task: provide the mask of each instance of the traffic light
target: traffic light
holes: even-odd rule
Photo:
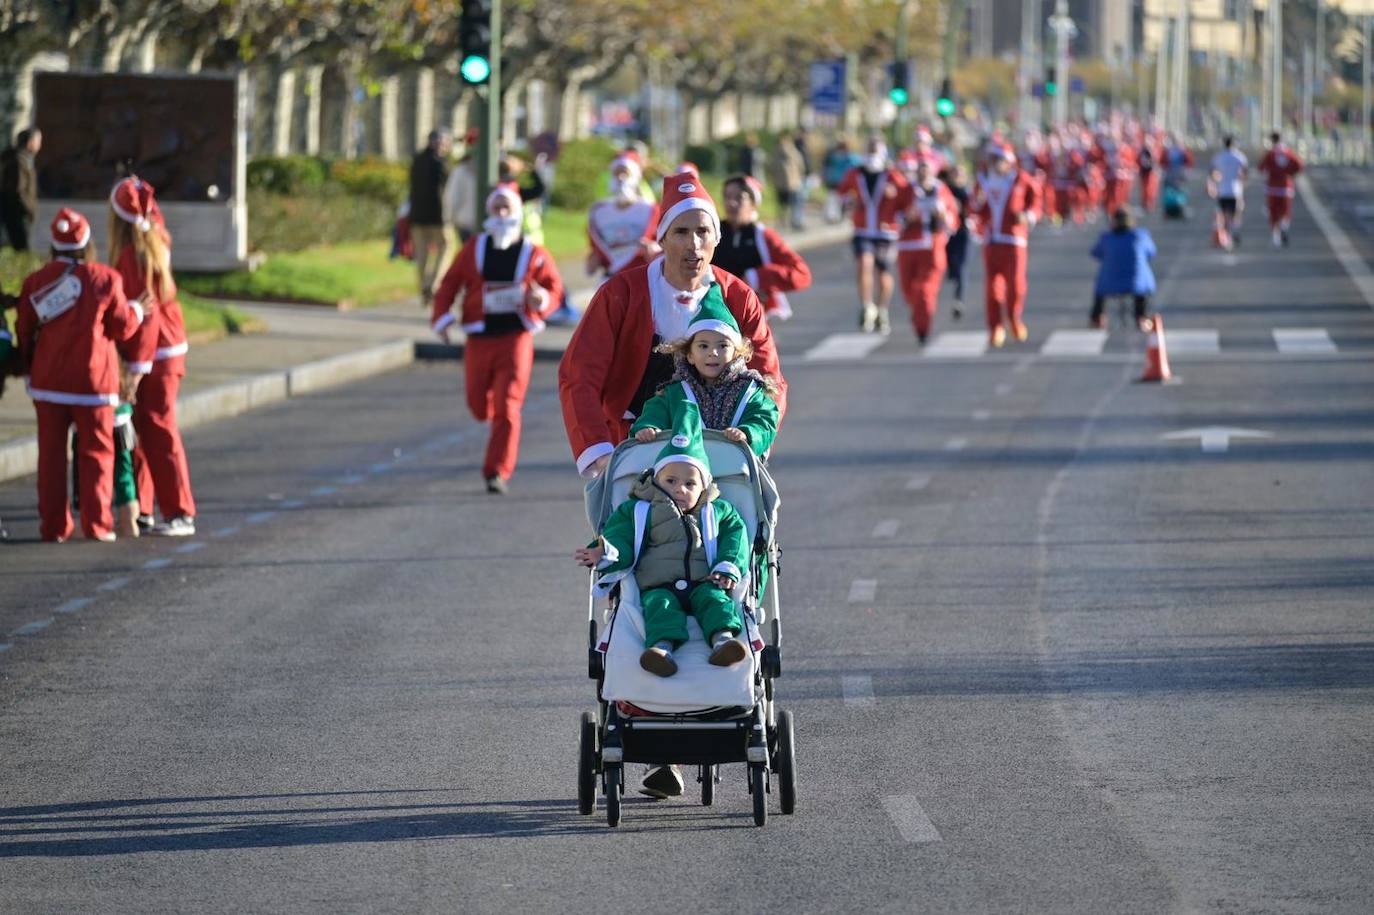
[[[1048,66],[1045,71],[1044,90],[1044,94],[1048,97],[1053,97],[1057,95],[1058,91],[1057,75],[1055,66]]]
[[[946,118],[952,116],[956,109],[951,81],[947,76],[942,80],[935,104],[936,113],[940,116]]]
[[[471,85],[481,85],[488,82],[492,69],[492,34],[491,21],[493,0],[463,0],[459,21],[460,74],[464,82]]]
[[[891,79],[891,87],[889,91],[889,97],[893,104],[900,108],[906,105],[909,100],[909,64],[905,61],[898,61],[889,65],[889,71]]]

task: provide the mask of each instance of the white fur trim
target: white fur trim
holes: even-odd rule
[[[457,320],[455,314],[451,311],[445,313],[433,322],[431,330],[437,335],[441,335],[443,331]]]
[[[85,224],[84,230],[75,242],[61,242],[55,236],[51,240],[52,248],[61,251],[73,251],[80,250],[86,247],[90,240],[90,229],[89,224]]]
[[[128,303],[133,310],[137,318],[137,322],[141,324],[145,317],[144,310],[137,300],[129,300]]]
[[[132,374],[141,375],[145,375],[150,373],[153,367],[153,361],[140,361],[136,362],[131,362],[127,363],[127,369]]]
[[[689,325],[688,330],[690,337],[701,331],[714,331],[721,334],[731,341],[737,349],[742,345],[742,337],[738,329],[723,321],[715,319],[706,319],[704,320],[695,320]]]
[[[189,351],[189,344],[184,341],[172,346],[158,348],[155,352],[154,357],[155,361],[161,361],[183,355]]]
[[[715,208],[708,201],[695,197],[687,197],[672,206],[661,215],[656,232],[656,240],[661,242],[672,223],[675,219],[690,210],[701,210],[709,214],[718,241],[721,236],[721,230],[719,218]]]
[[[576,460],[576,467],[581,476],[589,478],[593,476],[588,469],[600,458],[612,454],[615,450],[613,445],[608,442],[602,442],[592,445],[583,451]]]
[[[658,459],[653,466],[655,476],[664,467],[673,463],[685,463],[696,467],[702,474],[704,483],[709,485],[711,481],[711,474],[709,465],[700,459],[687,454],[675,453]]]
[[[79,394],[38,389],[26,383],[27,390],[32,400],[66,405],[83,406],[117,406],[119,402],[119,393],[103,394]]]

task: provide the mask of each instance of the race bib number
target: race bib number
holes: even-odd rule
[[[483,288],[483,311],[490,314],[517,314],[524,310],[526,295],[523,284],[503,283],[486,283]]]
[[[79,300],[82,292],[81,280],[73,274],[67,273],[51,284],[31,295],[31,301],[41,323],[47,323],[74,307]]]

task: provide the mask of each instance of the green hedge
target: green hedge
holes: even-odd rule
[[[48,259],[33,252],[17,252],[8,247],[0,250],[0,291],[17,296],[25,278],[40,267]]]
[[[284,195],[293,195],[320,190],[328,178],[328,167],[326,161],[314,157],[298,155],[282,157],[262,157],[251,160],[247,166],[247,184],[250,189],[257,189]]]
[[[562,146],[556,165],[556,175],[550,201],[553,206],[581,211],[585,211],[604,194],[606,186],[606,175],[609,164],[619,150],[615,144],[603,138],[591,138],[567,142]]]
[[[286,195],[251,188],[247,194],[249,243],[250,250],[272,253],[296,251],[315,246],[343,242],[386,238],[395,225],[397,205],[359,194],[351,194],[338,185],[331,184],[312,194]]]

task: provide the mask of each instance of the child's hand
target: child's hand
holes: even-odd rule
[[[645,443],[653,441],[660,430],[653,427],[646,427],[636,432],[634,437],[638,442]]]
[[[599,540],[596,545],[592,547],[581,547],[574,551],[574,558],[579,564],[589,568],[593,568],[600,562],[604,555],[604,548]]]
[[[739,443],[748,443],[748,436],[744,431],[735,427],[729,427],[721,431],[722,435],[728,440]]]
[[[713,573],[709,575],[708,580],[720,587],[723,591],[730,592],[736,587],[737,583],[733,578],[722,573]]]

